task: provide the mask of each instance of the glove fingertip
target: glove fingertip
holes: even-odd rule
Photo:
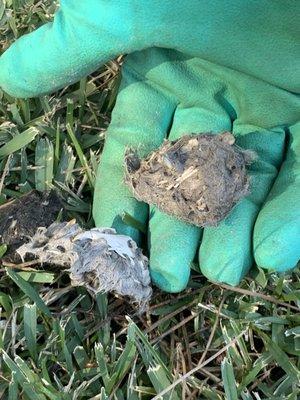
[[[258,266],[268,270],[273,270],[277,272],[284,272],[290,270],[295,267],[300,258],[300,236],[299,227],[286,224],[275,231],[269,233],[265,231],[255,233],[254,238],[254,256]]]
[[[223,283],[227,284],[231,286],[238,286],[251,267],[251,263],[245,261],[244,257],[240,260],[236,258],[225,261],[220,260],[210,257],[206,257],[201,253],[200,260],[200,265],[201,271],[206,278],[211,281],[217,283]]]
[[[189,272],[189,268],[185,270],[187,272],[184,277],[183,274],[174,274],[166,273],[166,271],[160,271],[156,268],[151,268],[150,273],[152,281],[157,287],[166,292],[171,293],[176,293],[180,292],[185,289],[188,283],[189,278],[190,274]]]

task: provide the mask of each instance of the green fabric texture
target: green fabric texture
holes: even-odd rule
[[[121,53],[128,53],[122,72],[123,78],[101,160],[94,197],[94,218],[97,226],[113,226],[121,233],[129,234],[139,241],[139,232],[123,223],[121,217],[125,210],[148,228],[151,276],[155,284],[166,291],[177,292],[185,288],[189,278],[191,261],[198,256],[201,270],[211,280],[237,285],[255,261],[262,267],[283,272],[294,267],[300,257],[300,99],[300,30],[298,22],[300,14],[300,3],[291,0],[261,1],[190,0],[186,2],[174,0],[122,0],[88,0],[79,2],[74,0],[63,0],[53,22],[16,41],[0,59],[0,86],[10,94],[21,97],[36,96],[64,86],[91,72],[104,62]],[[174,139],[188,133],[211,132],[217,133],[231,129],[239,146],[256,151],[258,159],[250,168],[251,192],[218,227],[201,229],[184,223],[135,200],[124,184],[124,153],[128,146],[138,147],[145,155],[160,145],[164,138]]]

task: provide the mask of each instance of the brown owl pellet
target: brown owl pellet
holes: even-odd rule
[[[144,158],[140,159],[137,152],[131,149],[126,153],[125,160],[126,175],[125,180],[137,199],[156,206],[162,211],[179,219],[198,226],[215,226],[227,216],[237,202],[249,193],[250,180],[245,167],[252,162],[255,157],[253,151],[243,150],[234,144],[235,140],[233,135],[229,131],[218,135],[210,134],[191,134],[174,141],[165,140],[161,147]]]

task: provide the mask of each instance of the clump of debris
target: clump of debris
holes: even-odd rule
[[[151,297],[152,292],[148,267],[148,259],[143,255],[141,250],[129,236],[118,235],[114,229],[104,228],[96,228],[85,231],[73,220],[68,222],[54,223],[47,228],[40,227],[29,241],[16,250],[23,260],[26,255],[34,256],[42,263],[51,264],[69,269],[71,283],[75,286],[84,286],[94,294],[100,292],[114,292],[120,295],[129,296],[138,304],[141,310],[145,308]]]
[[[65,268],[70,274],[71,283],[75,286],[84,286],[93,294],[100,292],[113,292],[117,294],[130,297],[132,301],[137,303],[141,312],[145,310],[152,294],[148,264],[148,260],[134,241],[128,236],[118,235],[114,229],[106,228],[96,228],[85,231],[74,220],[67,222],[55,222],[59,212],[64,219],[63,204],[55,191],[41,193],[34,190],[16,199],[6,203],[0,207],[0,244],[8,245],[8,250],[1,262],[12,263],[17,267],[21,261],[35,258],[40,263]]]
[[[159,149],[153,152],[144,159],[139,158],[137,151],[130,149],[125,156],[126,182],[137,199],[156,206],[162,211],[189,223],[199,226],[215,226],[227,216],[237,202],[249,193],[249,178],[245,169],[255,158],[255,154],[251,151],[242,149],[235,145],[235,138],[229,131],[218,135],[210,134],[191,134],[174,141],[165,141]]]

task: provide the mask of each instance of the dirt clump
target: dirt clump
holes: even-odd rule
[[[34,190],[16,199],[12,200],[0,206],[0,244],[4,244],[8,245],[8,250],[6,257],[11,256],[8,258],[12,259],[16,248],[29,241],[29,238],[34,235],[39,226],[44,226],[48,227],[52,222],[54,222],[62,208],[63,208],[62,203],[55,191],[41,193],[35,190]]]
[[[227,216],[237,202],[249,193],[249,187],[250,181],[245,167],[254,160],[255,156],[252,151],[244,150],[234,144],[235,138],[229,131],[218,135],[210,134],[191,134],[174,141],[165,140],[161,147],[143,159],[139,158],[137,151],[131,149],[127,151],[125,158],[126,182],[137,199],[156,206],[162,211],[189,223],[199,226],[215,226]]]

